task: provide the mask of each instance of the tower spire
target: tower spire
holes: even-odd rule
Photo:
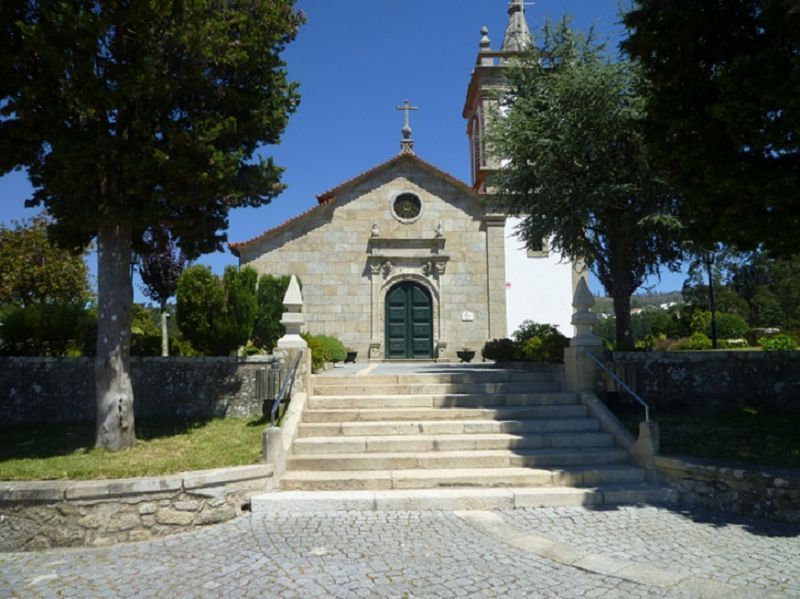
[[[509,19],[503,42],[502,51],[513,52],[520,52],[530,47],[532,38],[525,15],[525,8],[523,0],[510,0],[508,9]]]

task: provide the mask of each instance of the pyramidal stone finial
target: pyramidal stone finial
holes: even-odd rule
[[[525,8],[523,0],[511,0],[508,8],[509,20],[506,30],[503,43],[502,50],[508,52],[522,52],[531,46],[532,38],[527,22],[525,14]]]
[[[299,284],[296,276],[292,275],[288,288],[283,300],[285,311],[280,322],[285,328],[286,334],[278,340],[277,345],[278,349],[301,349],[307,347],[307,343],[300,335],[306,323],[303,313],[303,299]]]
[[[589,310],[595,305],[595,300],[589,288],[585,277],[580,277],[575,290],[572,304],[575,309],[571,321],[575,328],[575,335],[570,343],[570,347],[597,347],[602,345],[602,340],[593,331],[594,324],[597,320],[597,315]]]
[[[283,302],[285,306],[302,306],[303,304],[302,294],[299,285],[298,281],[295,275],[292,275]]]

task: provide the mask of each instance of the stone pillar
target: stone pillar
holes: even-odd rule
[[[488,321],[488,339],[503,338],[507,336],[506,290],[505,258],[504,251],[505,244],[504,231],[506,215],[488,214],[484,220],[486,231],[487,277]]]
[[[291,365],[298,351],[304,350],[305,354],[301,360],[295,380],[294,392],[306,392],[310,397],[312,393],[311,380],[311,356],[306,342],[300,335],[305,325],[302,294],[296,276],[292,276],[283,301],[285,311],[280,322],[285,328],[285,334],[277,342],[275,354],[279,357],[283,357],[287,368]]]
[[[383,266],[380,262],[369,262],[371,303],[370,309],[371,313],[370,340],[368,355],[369,360],[382,360],[381,345],[381,341],[383,334],[380,330],[381,319],[380,314],[381,307],[380,302],[381,274]]]
[[[307,348],[307,343],[300,335],[306,323],[305,322],[303,311],[303,300],[301,291],[296,277],[292,275],[288,288],[283,301],[285,311],[280,322],[285,327],[286,333],[278,341],[276,346],[280,349],[302,349]]]
[[[585,278],[580,278],[577,285],[572,304],[575,310],[571,320],[575,328],[575,335],[570,342],[570,347],[564,351],[566,385],[569,390],[576,393],[585,392],[595,393],[599,367],[585,354],[589,352],[601,359],[604,352],[601,339],[593,333],[593,326],[598,316],[590,311],[595,302],[586,282]]]

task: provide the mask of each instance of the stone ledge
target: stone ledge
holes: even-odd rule
[[[269,464],[258,464],[154,477],[90,481],[0,481],[0,551],[33,550],[57,546],[104,545],[119,542],[143,540],[229,520],[239,514],[253,495],[266,490],[274,468]]]
[[[697,505],[725,512],[791,523],[800,523],[800,470],[760,467],[681,456],[657,456],[654,461],[658,472],[678,495],[681,502],[691,505]]]

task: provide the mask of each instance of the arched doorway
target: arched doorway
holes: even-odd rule
[[[385,338],[387,359],[429,359],[433,357],[433,312],[431,295],[422,285],[406,280],[392,287],[386,295],[385,308]]]

